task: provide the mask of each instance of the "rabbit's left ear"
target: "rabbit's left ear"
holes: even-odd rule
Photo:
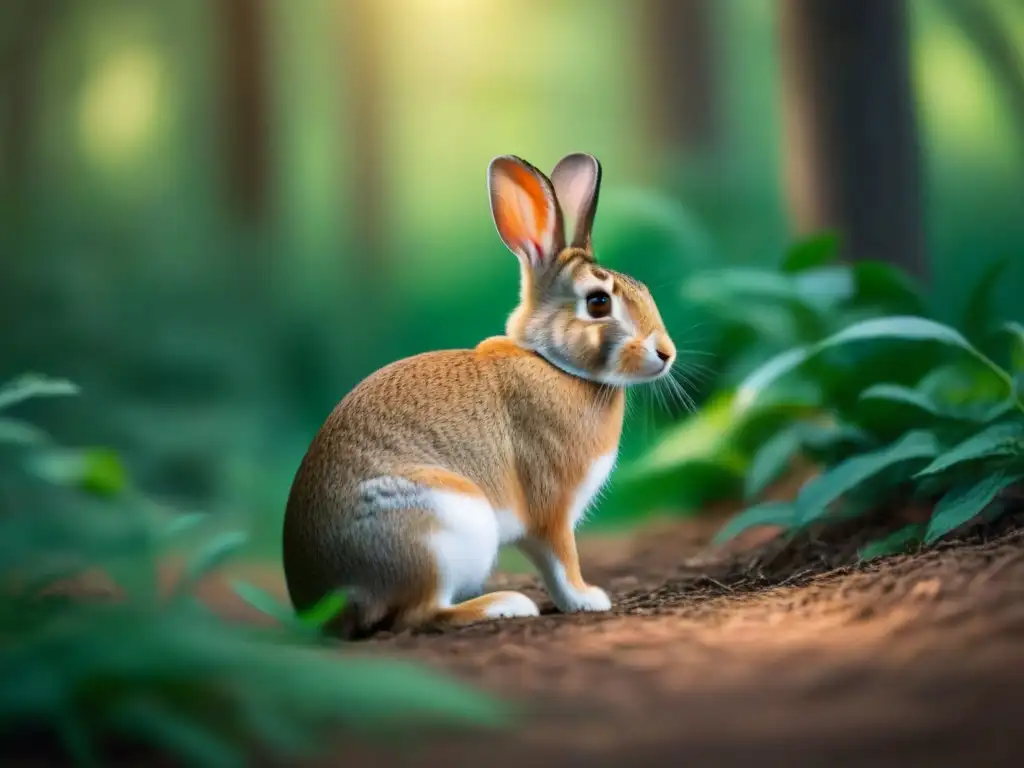
[[[565,156],[555,167],[551,176],[556,197],[568,221],[574,222],[566,228],[571,234],[570,242],[572,246],[592,251],[591,236],[601,183],[601,166],[596,157],[585,153],[576,153]]]
[[[562,215],[550,180],[536,168],[519,157],[507,155],[495,158],[489,166],[488,176],[492,216],[503,242],[529,267],[536,270],[548,267],[564,246]]]

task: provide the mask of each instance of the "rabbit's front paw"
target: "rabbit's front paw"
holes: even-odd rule
[[[605,612],[610,610],[612,606],[611,600],[605,591],[595,586],[588,586],[586,589],[563,595],[564,606],[558,606],[565,613],[583,612]]]

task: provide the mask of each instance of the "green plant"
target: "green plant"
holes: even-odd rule
[[[833,403],[830,424],[795,421],[762,446],[753,463],[763,471],[751,485],[749,496],[756,496],[773,474],[781,472],[795,455],[806,455],[825,469],[803,485],[793,502],[765,502],[742,512],[718,533],[722,541],[753,525],[772,524],[794,531],[830,517],[842,500],[853,501],[856,509],[866,509],[883,499],[916,498],[936,503],[928,525],[907,527],[862,551],[862,557],[874,557],[921,542],[932,543],[987,510],[1005,489],[1024,478],[1024,406],[1021,389],[1024,373],[1019,354],[1021,337],[1015,325],[998,327],[994,336],[1009,336],[1013,362],[1007,370],[953,328],[931,320],[910,316],[892,316],[858,322],[813,345],[795,348],[765,363],[739,386],[738,409],[749,408],[781,381],[816,361],[825,363],[819,370],[830,371],[833,355],[892,346],[939,349],[935,363],[911,386],[888,382],[892,369],[872,369],[875,382],[865,382],[855,403]]]
[[[74,395],[78,390],[70,383],[28,375],[0,389],[0,446],[27,469],[18,497],[0,513],[0,670],[0,742],[9,745],[23,733],[42,734],[55,741],[80,765],[99,764],[110,741],[124,740],[165,751],[192,765],[243,766],[247,750],[263,747],[281,755],[304,754],[317,746],[333,723],[355,728],[376,728],[417,721],[455,721],[497,726],[509,715],[504,706],[453,681],[398,662],[351,657],[333,647],[314,630],[342,607],[343,596],[332,596],[310,614],[295,619],[283,611],[270,627],[229,622],[198,599],[196,588],[245,544],[244,531],[215,529],[205,515],[173,513],[139,494],[113,452],[101,450],[72,451],[55,445],[46,434],[6,414],[8,409],[31,398]],[[187,534],[200,532],[210,527],[169,589],[160,585],[162,558]],[[120,594],[91,594],[88,581],[98,573],[106,575]]]
[[[897,313],[925,314],[926,307],[915,284],[901,272],[886,263],[864,261],[848,264],[836,262],[838,238],[827,232],[793,245],[775,269],[727,268],[700,271],[685,282],[682,291],[685,302],[703,310],[711,339],[707,347],[717,371],[694,396],[703,407],[669,426],[652,447],[617,478],[618,489],[639,509],[661,506],[698,508],[707,502],[758,492],[786,468],[797,444],[821,442],[832,408],[854,405],[864,387],[874,382],[873,371],[882,368],[892,373],[894,384],[911,385],[933,361],[927,353],[875,349],[825,364],[813,359],[754,403],[741,404],[741,385],[759,366],[780,364],[840,330],[861,321]],[[859,436],[847,429],[841,432],[844,444],[859,441]],[[771,440],[772,450],[762,451]]]

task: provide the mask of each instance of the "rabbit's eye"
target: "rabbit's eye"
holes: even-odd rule
[[[604,318],[610,315],[612,305],[610,296],[605,291],[596,291],[591,293],[587,296],[586,303],[588,313],[591,318],[598,319]]]

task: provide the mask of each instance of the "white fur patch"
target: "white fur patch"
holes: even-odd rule
[[[613,451],[609,453],[599,457],[594,461],[580,485],[576,489],[572,506],[569,512],[571,525],[575,527],[583,518],[590,503],[600,490],[613,470],[616,461],[617,451]]]
[[[529,617],[539,616],[539,608],[531,599],[520,593],[513,592],[494,601],[484,612],[486,617],[492,619],[506,618]]]
[[[499,522],[491,505],[484,498],[447,491],[425,491],[429,507],[435,511],[441,528],[432,534],[429,543],[434,553],[439,576],[438,600],[441,607],[449,607],[455,603],[479,594],[496,561],[500,541]]]
[[[493,511],[497,521],[499,541],[500,545],[512,544],[518,542],[525,536],[526,530],[525,526],[519,516],[513,510],[498,509]]]
[[[618,321],[630,336],[636,336],[636,327],[625,303],[620,297],[612,294],[612,317]]]

